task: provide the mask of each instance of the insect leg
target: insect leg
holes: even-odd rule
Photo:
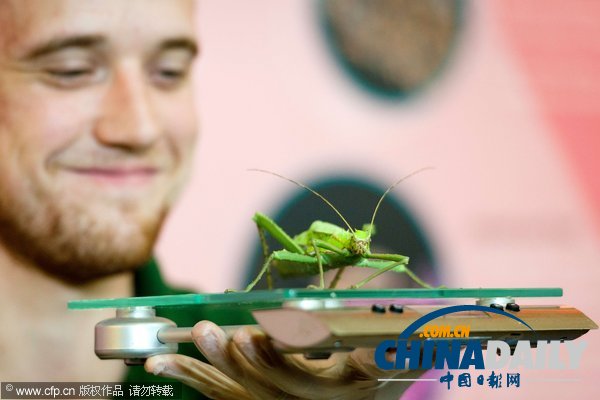
[[[263,214],[256,212],[253,219],[258,229],[260,239],[265,261],[269,256],[269,249],[266,241],[265,232],[267,232],[287,250],[294,253],[303,253],[302,248],[278,225],[270,218]],[[273,285],[273,281],[270,267],[266,269],[267,276],[266,278],[268,289],[272,289]],[[259,275],[265,272],[265,269],[263,265],[263,269]],[[255,286],[251,284],[250,288],[251,287]]]
[[[385,272],[389,271],[397,267],[398,266],[403,264],[403,262],[399,261],[401,262],[393,262],[387,266],[383,268],[380,269],[366,278],[356,284],[350,286],[350,289],[356,289],[362,287],[362,286]]]
[[[311,239],[311,242],[314,249],[317,260],[319,271],[319,286],[311,285],[307,286],[310,288],[319,289],[323,289],[325,284],[324,283],[324,274],[321,256],[320,251],[316,244],[315,239]]]
[[[266,260],[263,265],[262,268],[258,274],[255,278],[251,283],[247,285],[243,292],[248,292],[252,290],[253,288],[260,280],[265,273],[266,272],[270,270],[270,266],[275,256],[273,252]],[[228,289],[227,288],[226,293],[234,292],[238,291],[233,289]]]
[[[402,265],[402,271],[395,271],[405,273],[415,282],[422,287],[427,288],[435,288],[428,284],[421,279],[413,272],[406,266],[404,261],[396,261],[382,268],[380,268],[374,273],[358,283],[351,286],[350,288],[353,289],[359,288],[373,279],[377,277],[385,272],[392,270]]]
[[[340,268],[339,268],[329,286],[329,289],[334,289],[338,283],[346,267],[345,266]]]
[[[266,230],[269,234],[287,250],[294,253],[303,254],[304,252],[301,246],[297,243],[278,225],[271,219],[267,216],[258,212],[254,215],[253,219],[259,228]]]
[[[343,256],[350,256],[351,254],[347,249],[339,247],[325,241],[317,239],[313,239],[312,238],[313,242],[312,244],[317,246],[320,248],[324,249],[329,250]]]
[[[261,244],[262,247],[264,260],[268,259],[269,255],[269,250],[264,231],[264,229],[261,225],[257,223],[257,227]],[[272,277],[271,270],[270,268],[267,268],[267,272],[266,270],[267,275],[266,279],[268,288],[269,290],[272,289],[273,285],[273,281]]]
[[[318,248],[326,249],[342,256],[350,256],[350,250],[340,247],[326,241],[318,239],[312,239],[312,244],[315,249],[315,252],[318,252]],[[335,276],[329,285],[329,289],[335,289],[335,288],[343,274],[346,267],[340,267],[336,273]],[[322,290],[325,286],[325,282],[323,277],[323,282],[321,286]],[[319,254],[316,256],[319,257]]]
[[[430,288],[428,289],[434,288],[434,287],[428,284],[421,279],[409,269],[405,267],[405,271],[408,276],[415,282],[421,286],[425,288]]]
[[[317,250],[317,245],[322,248],[329,250],[343,256],[350,256],[350,252],[347,249],[336,246],[323,240],[313,239],[313,246]],[[339,268],[337,272],[329,286],[329,290],[335,288],[341,277],[345,269],[345,266]],[[322,286],[324,288],[324,281]]]
[[[396,271],[406,273],[413,281],[422,287],[427,288],[434,288],[425,282],[421,279],[405,265],[409,262],[409,257],[397,254],[391,254],[373,253],[368,255],[368,258],[382,260],[387,260],[399,262],[400,264],[404,264],[402,271]]]
[[[370,253],[365,257],[371,259],[384,260],[400,262],[402,264],[408,264],[409,260],[409,257],[404,255],[396,254],[374,253]]]

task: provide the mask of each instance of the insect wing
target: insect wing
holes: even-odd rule
[[[298,244],[301,246],[308,247],[310,246],[310,242],[311,238],[310,235],[310,231],[304,231],[294,236],[293,240]]]
[[[310,227],[310,232],[312,232],[313,238],[322,240],[341,248],[346,248],[350,245],[352,233],[334,224],[321,221],[315,221]]]

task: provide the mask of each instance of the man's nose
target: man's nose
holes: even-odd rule
[[[147,83],[142,69],[130,64],[121,67],[115,70],[103,100],[101,115],[95,127],[95,137],[102,145],[138,150],[152,146],[161,135],[161,129],[157,115],[157,111],[152,100],[152,89]]]

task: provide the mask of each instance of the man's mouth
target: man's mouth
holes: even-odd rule
[[[84,178],[88,178],[96,183],[104,185],[114,185],[118,186],[123,185],[129,186],[134,185],[144,185],[149,183],[153,180],[160,174],[161,170],[157,167],[145,166],[112,166],[108,167],[100,166],[94,166],[90,167],[66,167],[65,170],[70,173],[72,173]]]

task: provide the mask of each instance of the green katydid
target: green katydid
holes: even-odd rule
[[[397,181],[384,192],[375,207],[370,223],[363,225],[362,229],[354,229],[336,208],[323,196],[308,186],[279,174],[269,171],[258,169],[250,170],[271,174],[291,182],[313,193],[331,207],[344,223],[348,230],[328,222],[314,221],[307,230],[293,237],[289,235],[269,217],[258,212],[252,217],[257,226],[265,259],[263,266],[253,281],[247,285],[244,291],[249,292],[266,273],[268,288],[272,289],[271,267],[275,267],[282,277],[319,275],[319,286],[308,286],[319,290],[325,287],[324,272],[333,269],[339,269],[328,287],[334,289],[347,266],[357,266],[378,269],[372,274],[349,288],[358,288],[387,271],[405,273],[422,287],[431,288],[431,286],[423,281],[406,266],[409,260],[407,256],[396,254],[370,253],[371,236],[375,234],[375,227],[374,223],[377,212],[383,200],[390,191],[400,183],[411,176],[430,167],[415,171]],[[269,253],[265,236],[266,231],[275,239],[284,249]]]

